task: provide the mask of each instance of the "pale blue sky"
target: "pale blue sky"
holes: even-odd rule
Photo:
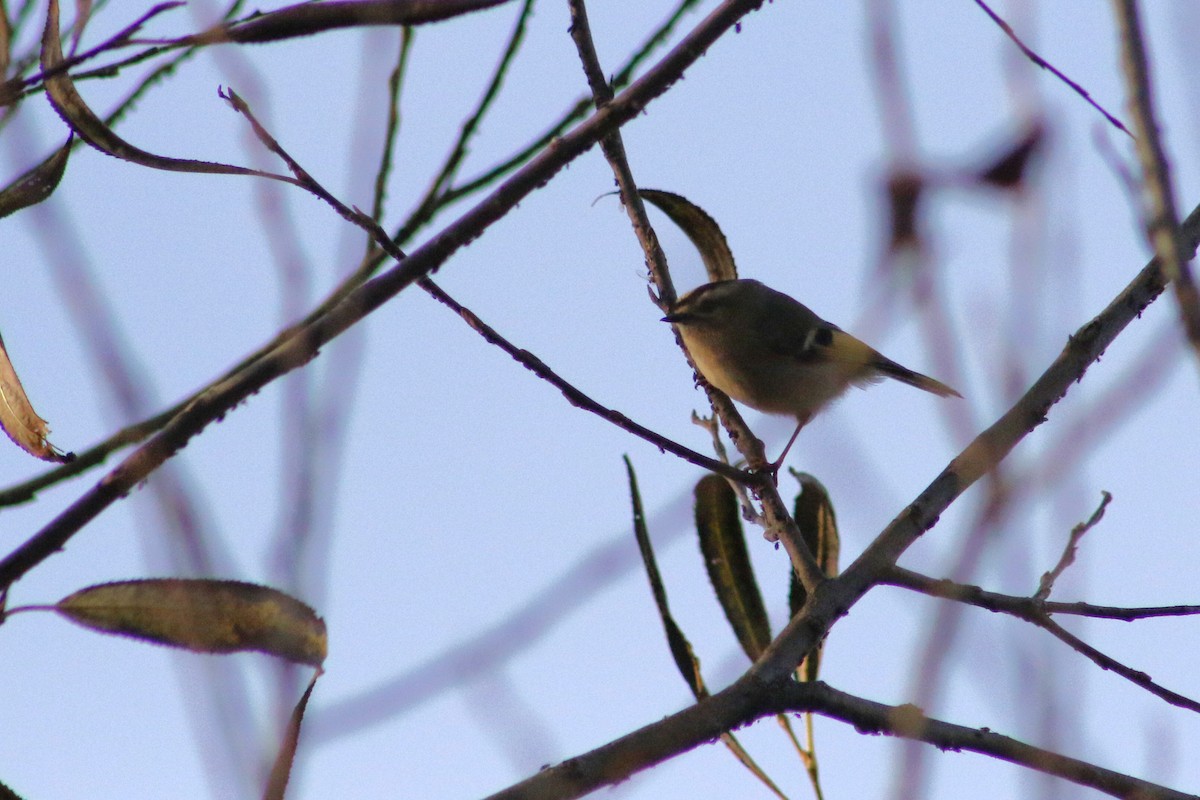
[[[309,747],[289,797],[479,797],[684,707],[691,697],[673,667],[635,554],[622,454],[635,463],[673,610],[717,687],[747,666],[717,607],[686,529],[696,469],[579,410],[416,290],[388,304],[349,334],[363,358],[330,528],[329,576],[308,591],[330,627],[330,658],[309,710]],[[637,181],[686,195],[720,221],[744,275],[773,284],[915,370],[935,371],[907,292],[892,293],[886,316],[868,311],[889,289],[872,276],[884,227],[877,185],[889,151],[872,85],[863,4],[773,3],[752,14],[622,133]],[[1077,327],[1101,310],[1148,259],[1131,200],[1095,140],[1130,161],[1130,143],[1065,86],[1013,56],[1013,46],[971,1],[900,4],[901,52],[923,158],[935,169],[980,161],[1019,121],[1020,103],[1038,102],[1049,126],[1046,147],[1023,205],[990,193],[947,192],[929,199],[930,250],[964,360],[962,391],[978,431],[1011,403],[1007,371],[1039,375]],[[206,383],[269,337],[281,322],[280,277],[249,179],[156,173],[80,148],[57,194],[42,208],[1,221],[0,332],[58,446],[83,450],[126,419],[118,414],[63,296],[60,249],[84,253],[155,400],[153,411]],[[436,278],[457,299],[602,403],[699,450],[708,439],[688,418],[705,403],[656,308],[646,301],[642,255],[615,198],[592,202],[614,185],[599,150],[587,153],[446,265]],[[1059,590],[1059,599],[1134,605],[1196,603],[1197,371],[1169,335],[1176,311],[1169,296],[1149,309],[1009,459],[1016,471],[1059,449],[1066,421],[1086,417],[1159,340],[1173,366],[1122,428],[1103,434],[1066,478],[1047,486],[1000,527],[975,582],[1026,595],[1106,488],[1116,497]],[[0,628],[0,778],[28,798],[253,796],[217,745],[202,713],[212,700],[202,676],[218,660],[92,634],[48,615],[19,615]],[[397,35],[374,30],[203,54],[142,102],[120,133],[155,153],[247,163],[263,157],[216,89],[232,85],[303,165],[347,202],[369,207],[370,185],[351,165],[373,155]],[[1085,662],[1045,635],[981,611],[967,611],[933,715],[1006,733],[1187,791],[1200,786],[1200,722]],[[965,444],[948,429],[939,400],[891,382],[847,397],[804,432],[787,463],[818,475],[834,496],[846,564]],[[274,384],[198,436],[172,464],[196,492],[206,530],[223,538],[227,576],[272,583],[272,538],[281,519],[281,386]],[[517,12],[510,6],[418,31],[389,207],[394,222],[421,192],[493,64]],[[574,579],[548,606],[565,612],[514,658],[380,723],[332,739],[328,726],[345,704],[485,634],[600,552],[603,575]],[[836,687],[884,702],[907,703],[936,602],[881,588],[860,603],[829,637],[823,676]],[[585,90],[563,3],[539,3],[526,47],[468,159],[465,175],[523,144]],[[10,604],[51,602],[87,584],[169,572],[150,488],[113,507],[12,590]],[[1176,0],[1144,9],[1163,122],[1184,214],[1200,194],[1195,5]],[[1126,117],[1110,7],[1106,3],[996,4],[1027,26],[1030,44],[1116,114]],[[1193,697],[1199,624],[1190,621],[1074,624],[1091,643]],[[901,752],[896,742],[818,720],[818,743],[827,797],[887,797]],[[709,745],[635,778],[615,792],[629,798],[767,796],[722,747]],[[281,190],[309,264],[309,304],[357,261],[362,238],[325,207],[297,191]],[[1019,770],[974,756],[929,752],[930,797],[1024,798],[1042,789]],[[601,61],[610,73],[671,7],[655,2],[594,4],[590,12]],[[63,125],[40,97],[0,137],[5,181],[63,140]],[[972,489],[901,562],[939,577],[950,570],[983,494]],[[0,515],[5,547],[25,539],[104,474],[98,470]],[[743,742],[792,797],[809,797],[801,769],[773,721],[740,732]],[[777,628],[785,614],[786,557],[750,532],[751,551]],[[264,655],[227,658],[243,671],[268,754],[272,666]],[[661,215],[653,215],[680,289],[703,281],[699,257]],[[0,485],[15,483],[43,469],[13,447],[0,448]],[[748,420],[776,452],[791,425],[750,412]],[[80,85],[97,110],[125,94],[128,81]],[[1013,301],[1013,263],[1037,286],[1035,298]],[[340,344],[305,369],[311,381],[327,375]],[[185,10],[163,19],[163,35],[191,29]],[[128,9],[103,9],[104,30],[126,24]],[[1059,783],[1057,798],[1094,796]]]

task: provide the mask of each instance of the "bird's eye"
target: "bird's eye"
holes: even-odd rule
[[[814,327],[806,334],[802,347],[802,351],[808,351],[815,347],[828,347],[832,344],[833,336],[833,331],[825,327]]]

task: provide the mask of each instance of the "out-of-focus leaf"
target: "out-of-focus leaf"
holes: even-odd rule
[[[807,473],[794,473],[800,483],[801,491],[795,500],[794,517],[802,538],[819,566],[826,576],[835,577],[839,571],[840,541],[835,515],[831,500],[825,487],[813,476]],[[793,616],[803,607],[807,594],[802,584],[797,580],[793,570],[789,595],[789,606]],[[816,680],[819,667],[821,645],[813,657],[806,658],[798,671],[805,681]]]
[[[890,214],[890,227],[888,251],[894,253],[906,250],[920,250],[922,242],[919,223],[921,204],[926,186],[922,175],[912,171],[897,171],[890,175],[887,182],[888,207]]]
[[[665,589],[650,542],[635,474],[630,461],[626,456],[625,461],[630,488],[633,511],[634,531],[655,602],[666,633],[669,649],[676,666],[697,699],[705,698],[708,694],[700,672],[700,664],[690,644],[674,620],[669,609]]]
[[[236,581],[196,579],[146,579],[103,584],[85,588],[58,602],[56,610],[73,621],[91,629],[119,634],[199,652],[216,653],[256,651],[319,667],[328,652],[325,623],[309,606],[273,588]]]
[[[289,780],[298,744],[303,716],[317,680],[322,673],[319,669],[313,676],[291,715],[279,752],[272,767],[264,793],[264,800],[283,800]]]
[[[53,153],[42,162],[29,170],[0,191],[0,218],[41,202],[48,198],[58,186],[64,173],[71,147],[73,137],[69,137],[65,145]]]
[[[1029,127],[1014,144],[978,171],[977,181],[1004,190],[1017,190],[1023,185],[1026,172],[1032,157],[1040,148],[1045,132],[1043,126],[1039,123]]]
[[[635,535],[651,587],[653,596],[668,639],[668,645],[677,668],[698,700],[709,696],[701,674],[699,660],[695,655],[692,647],[674,620],[669,609],[665,589],[650,542],[635,474],[630,461],[626,456],[625,461],[630,488],[633,513]],[[783,800],[787,800],[786,796],[757,764],[737,739],[730,733],[721,734],[722,741],[735,757],[773,793]]]
[[[49,430],[47,423],[34,410],[26,394],[0,337],[0,426],[11,440],[25,451],[43,460],[60,463],[72,460],[73,454],[63,453],[47,441]]]
[[[720,603],[743,649],[752,661],[756,661],[771,641],[770,625],[749,558],[736,495],[725,479],[715,474],[709,474],[700,480],[695,487],[695,519],[701,548],[710,580]]]
[[[92,0],[75,0],[75,23],[73,27],[72,41],[70,49],[73,55],[78,51],[79,44],[82,39],[84,32],[91,17],[92,7]]]
[[[448,19],[452,17],[501,5],[510,0],[345,0],[341,2],[303,3],[260,14],[244,22],[222,25],[200,34],[181,39],[178,44],[193,45],[228,42],[259,43],[281,40],[352,27],[387,25],[394,26],[411,26]]]
[[[13,32],[11,22],[6,13],[0,13],[0,76],[8,75],[12,52],[11,51],[13,42]]]
[[[737,270],[733,255],[725,237],[715,220],[701,208],[680,195],[657,189],[639,189],[638,194],[668,215],[688,237],[698,249],[706,268],[710,282],[737,279]]]

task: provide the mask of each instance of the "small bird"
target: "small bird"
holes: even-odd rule
[[[793,298],[752,279],[718,281],[702,285],[680,298],[663,321],[675,324],[696,366],[708,384],[750,407],[763,412],[794,417],[799,422],[778,460],[768,466],[775,473],[801,430],[816,413],[852,386],[864,386],[889,377],[937,395],[961,397],[958,392],[937,380],[905,368],[819,316]]]

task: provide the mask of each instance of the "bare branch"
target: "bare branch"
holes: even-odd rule
[[[794,618],[752,670],[768,682],[789,673],[841,615],[846,613],[923,533],[936,524],[940,514],[969,487],[994,468],[1027,434],[1046,420],[1051,407],[1061,399],[1128,324],[1138,317],[1165,289],[1165,277],[1157,259],[1150,262],[1100,314],[1077,331],[1054,362],[1029,389],[996,423],[976,437],[943,471],[873,542],[841,576],[826,582],[810,595],[804,612]],[[1191,254],[1200,240],[1200,208],[1196,208],[1185,222],[1181,233]]]
[[[1184,255],[1185,246],[1180,242],[1179,219],[1170,172],[1157,121],[1144,41],[1135,0],[1113,0],[1120,31],[1122,47],[1122,63],[1130,106],[1137,132],[1136,144],[1142,171],[1143,190],[1147,203],[1145,222],[1149,241],[1175,291],[1182,326],[1196,358],[1200,360],[1200,294],[1188,264],[1193,254]]]
[[[1102,669],[1111,671],[1158,697],[1171,705],[1194,712],[1200,712],[1200,702],[1166,688],[1154,681],[1148,674],[1125,665],[1086,643],[1060,626],[1048,616],[1043,615],[1040,619],[1031,620],[1063,642],[1090,660]]]
[[[1033,597],[1014,596],[987,591],[978,586],[934,578],[897,566],[887,571],[881,579],[882,584],[910,589],[930,596],[956,601],[994,612],[1005,613],[1023,619],[1030,619],[1040,614],[1077,616],[1129,622],[1145,619],[1200,615],[1200,605],[1188,605],[1141,607],[1112,607],[1080,602],[1073,603],[1046,601]]]
[[[327,314],[284,335],[278,346],[234,375],[202,392],[172,421],[42,529],[0,562],[0,588],[11,584],[66,544],[82,527],[131,490],[206,427],[273,380],[313,359],[320,348],[425,275],[434,271],[462,247],[605,136],[640,113],[650,101],[665,92],[702,53],[745,14],[761,5],[762,0],[726,0],[654,67],[609,104],[524,167],[479,204],[387,272],[357,288]],[[361,223],[370,224],[369,217],[359,214]],[[390,252],[395,249],[385,237]]]
[[[490,796],[489,800],[563,800],[580,797],[603,786],[613,785],[635,773],[717,738],[727,725],[737,727],[769,715],[784,712],[812,712],[853,725],[857,731],[895,736],[925,742],[945,751],[977,752],[1101,791],[1115,797],[1166,800],[1197,800],[1195,795],[1186,794],[1015,740],[983,728],[970,728],[927,717],[915,706],[889,706],[846,694],[820,682],[800,683],[784,680],[766,685],[745,677],[727,689],[684,710],[584,754],[544,769],[530,778]]]
[[[975,0],[976,4],[989,16],[1016,45],[1026,57],[1038,67],[1048,71],[1064,83],[1094,108],[1101,113],[1110,124],[1129,135],[1134,136],[1122,122],[1092,98],[1089,92],[1079,84],[1069,78],[1063,73],[1024,44],[1009,25],[982,0]]]
[[[1118,662],[1064,629],[1050,616],[1056,613],[1128,621],[1168,616],[1190,616],[1200,614],[1200,606],[1185,606],[1142,608],[1109,608],[1080,603],[1074,604],[1050,603],[1039,597],[1025,598],[984,591],[980,587],[948,581],[939,581],[899,567],[893,567],[883,579],[882,583],[911,589],[928,595],[952,600],[996,612],[1006,613],[1042,628],[1105,670],[1112,671],[1170,704],[1191,711],[1200,712],[1200,702],[1170,690],[1153,681],[1149,675]]]
[[[1062,573],[1074,562],[1079,542],[1086,533],[1100,522],[1108,505],[1112,499],[1112,495],[1108,491],[1103,491],[1100,505],[1088,520],[1077,524],[1072,530],[1063,552],[1058,562],[1052,570],[1044,574],[1034,595],[1036,600],[1045,600],[1049,597],[1055,582]]]
[[[826,578],[807,549],[770,476],[764,468],[767,462],[762,443],[754,436],[729,398],[704,381],[700,381],[734,442],[755,472],[749,486],[762,503],[766,529],[764,535],[771,541],[782,541],[805,588],[809,590]],[[664,254],[648,218],[629,165],[619,130],[615,130],[601,140],[601,146],[612,169],[635,233],[644,251],[648,270],[658,292],[655,300],[663,310],[670,310],[676,295]],[[569,0],[572,18],[571,32],[597,108],[603,110],[612,101],[612,91],[605,79],[590,32],[584,0]],[[675,341],[687,357],[695,372],[700,375],[677,332]]]

